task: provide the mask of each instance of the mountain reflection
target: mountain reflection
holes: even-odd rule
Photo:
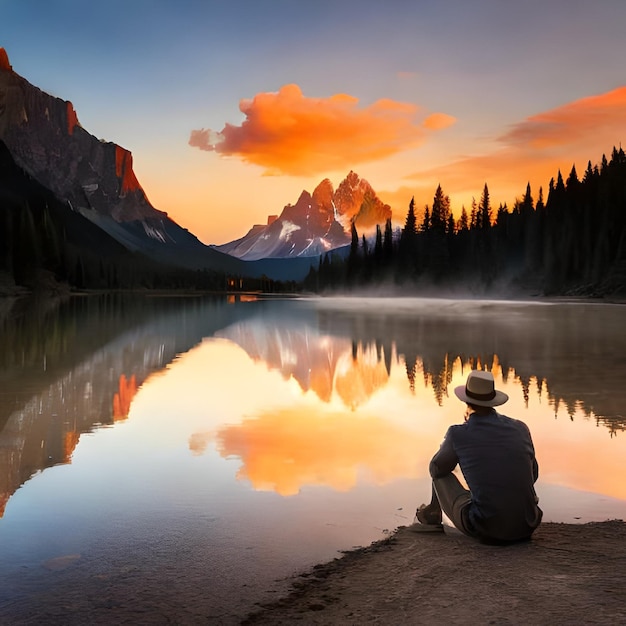
[[[0,518],[11,494],[35,473],[48,467],[69,462],[82,433],[90,432],[96,427],[110,425],[127,417],[134,397],[142,383],[154,372],[161,370],[179,354],[184,353],[221,327],[247,313],[246,309],[229,307],[225,299],[165,298],[109,294],[102,296],[77,297],[61,300],[4,300],[0,307],[0,376],[3,392],[0,396]]]
[[[129,413],[131,404],[134,397],[138,390],[137,380],[133,373],[128,380],[123,373],[119,379],[119,391],[114,394],[112,416],[114,421],[126,419]]]
[[[240,423],[222,425],[212,435],[197,433],[188,442],[194,454],[201,454],[211,440],[222,457],[242,460],[237,478],[248,481],[254,489],[290,495],[315,484],[345,491],[355,486],[359,477],[377,484],[421,476],[451,419],[458,422],[463,412],[454,402],[448,404],[453,384],[459,384],[471,369],[489,369],[501,385],[510,385],[512,415],[538,423],[535,412],[523,415],[523,406],[547,407],[555,417],[565,412],[572,420],[582,415],[606,429],[607,439],[626,429],[623,411],[626,395],[623,385],[625,339],[621,329],[623,307],[567,304],[412,302],[403,311],[401,301],[361,307],[356,300],[314,302],[315,315],[300,315],[276,320],[252,318],[223,328],[217,335],[238,344],[255,361],[297,382],[304,395],[312,393],[327,406],[261,407],[253,417],[245,416]],[[571,488],[588,489],[623,499],[625,490],[611,478],[616,472],[614,448],[607,450],[588,440],[570,439],[570,432],[561,429],[563,443],[546,434],[544,423],[538,430],[544,476],[563,481]],[[415,396],[415,403],[397,402],[397,391],[391,391],[373,405],[367,406],[400,376],[405,376],[405,392]],[[571,458],[593,459],[594,470],[577,471]],[[446,404],[445,411],[438,412],[432,408]]]
[[[544,391],[556,414],[563,404],[571,417],[578,408],[614,433],[626,429],[626,389],[623,384],[626,337],[622,327],[624,307],[615,305],[491,302],[373,300],[365,305],[358,299],[315,301],[316,316],[273,319],[265,317],[262,324],[255,319],[230,326],[217,334],[240,345],[253,359],[262,361],[288,378],[293,377],[304,391],[314,391],[323,402],[329,402],[335,392],[349,408],[357,408],[386,383],[393,358],[404,361],[409,389],[414,390],[421,374],[424,385],[431,387],[438,405],[447,396],[455,364],[466,370],[481,368],[500,371],[503,380],[518,380],[527,403],[533,385],[540,396]]]
[[[378,418],[362,411],[396,382],[393,372],[401,372],[403,388],[419,400],[425,388],[440,407],[450,395],[453,378],[475,367],[492,369],[501,381],[519,384],[526,405],[536,396],[551,407],[555,416],[564,409],[573,418],[582,412],[612,435],[626,429],[624,376],[626,337],[622,327],[624,307],[587,304],[544,304],[364,299],[233,301],[223,298],[167,298],[108,295],[71,298],[59,301],[0,301],[0,518],[11,494],[35,473],[53,465],[69,463],[82,434],[128,419],[134,401],[146,380],[208,337],[222,338],[241,347],[252,361],[280,374],[285,381],[296,381],[303,396],[311,394],[323,403],[294,410],[264,406],[232,423],[215,425],[211,433],[195,432],[188,437],[191,453],[201,455],[213,441],[222,457],[237,456],[244,461],[239,474],[259,489],[273,489],[282,494],[295,493],[302,485],[323,484],[346,490],[356,482],[356,472],[366,472],[375,483],[399,476],[414,476],[417,450],[427,459],[440,440],[445,425],[430,426],[413,415],[391,416],[383,408]]]

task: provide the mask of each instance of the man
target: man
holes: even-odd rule
[[[468,405],[470,414],[465,423],[449,427],[439,450],[431,460],[429,470],[433,480],[432,499],[429,505],[422,504],[416,511],[417,522],[410,527],[417,532],[443,532],[442,509],[460,531],[485,543],[508,543],[527,540],[540,523],[542,516],[534,486],[538,476],[538,467],[530,431],[523,422],[499,414],[494,407],[504,404],[509,396],[495,388],[494,379],[490,372],[476,370],[469,373],[465,386],[455,387],[455,395]],[[452,472],[458,463],[470,490],[465,489]]]

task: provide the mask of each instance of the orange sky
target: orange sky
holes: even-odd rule
[[[401,479],[426,477],[429,460],[437,449],[448,426],[463,420],[464,406],[453,394],[454,387],[464,382],[467,371],[458,360],[451,364],[450,383],[439,407],[431,384],[426,384],[419,364],[414,392],[410,390],[403,359],[394,354],[389,376],[376,363],[375,351],[359,351],[354,361],[350,344],[337,343],[329,352],[337,352],[331,394],[320,396],[315,388],[304,389],[293,377],[284,375],[294,364],[286,362],[284,372],[260,358],[251,359],[240,347],[224,339],[208,340],[173,364],[163,378],[147,381],[131,411],[171,413],[171,403],[184,419],[167,421],[167,428],[177,430],[175,435],[155,427],[154,437],[186,441],[190,454],[201,456],[216,448],[223,457],[236,461],[239,479],[260,490],[271,490],[288,497],[308,486],[320,485],[342,491],[351,489],[360,481],[383,485]],[[557,413],[548,400],[545,384],[539,394],[535,381],[531,381],[529,398],[526,406],[520,382],[509,376],[505,383],[496,358],[493,368],[497,386],[511,397],[501,412],[525,420],[531,429],[540,464],[540,484],[593,493],[626,500],[626,486],[621,478],[626,439],[618,435],[612,439],[608,429],[576,410],[572,420],[563,406]],[[241,395],[241,381],[245,379],[246,393]]]
[[[522,3],[452,0],[442,3],[367,0],[290,3],[160,3],[147,13],[141,3],[124,4],[124,20],[107,4],[74,0],[58,5],[40,4],[36,21],[29,3],[7,3],[0,26],[0,40],[15,71],[44,91],[72,102],[82,126],[97,137],[132,151],[135,174],[153,204],[206,243],[224,243],[240,237],[328,177],[336,187],[352,169],[367,180],[392,209],[395,223],[402,224],[412,195],[419,209],[430,202],[439,183],[457,215],[488,185],[494,209],[501,203],[511,206],[530,180],[534,199],[560,168],[565,177],[574,163],[581,174],[589,160],[596,164],[626,137],[624,2],[574,3],[569,0],[527,0]],[[99,24],[97,29],[84,29],[84,23]]]
[[[239,107],[245,119],[239,124],[226,124],[219,130],[200,128],[190,132],[189,146],[199,148],[197,180],[189,180],[190,192],[178,201],[174,216],[199,235],[206,231],[207,217],[199,206],[207,201],[202,190],[202,166],[221,171],[223,190],[215,183],[211,217],[212,233],[224,232],[222,239],[243,235],[255,223],[264,223],[267,215],[278,214],[287,203],[294,203],[303,189],[310,191],[326,176],[336,187],[351,169],[371,182],[381,199],[392,207],[394,223],[403,225],[409,201],[414,195],[418,208],[431,203],[438,183],[451,198],[453,212],[458,216],[463,205],[469,210],[473,199],[479,200],[484,184],[488,184],[494,213],[500,203],[513,207],[516,198],[521,198],[529,181],[535,201],[542,186],[545,201],[549,182],[560,171],[565,179],[574,164],[581,178],[589,160],[595,166],[626,133],[626,86],[584,98],[534,114],[504,129],[481,146],[457,145],[467,152],[452,152],[430,159],[432,147],[447,141],[464,121],[444,111],[430,111],[412,103],[383,99],[366,106],[356,98],[342,93],[323,98],[306,96],[297,84],[289,84],[274,92],[265,92],[241,101]],[[149,180],[144,186],[155,204],[170,204],[169,193],[158,180]],[[230,221],[234,213],[241,214],[241,227],[235,234]],[[222,206],[233,206],[221,219],[217,216]],[[205,164],[199,161],[205,153]]]

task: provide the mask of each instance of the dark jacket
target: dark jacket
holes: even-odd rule
[[[467,515],[478,537],[499,541],[514,541],[528,538],[541,522],[542,512],[538,506],[534,484],[538,477],[538,465],[530,432],[527,426],[521,421],[504,416],[492,409],[486,413],[473,413],[464,424],[450,426],[439,450],[431,460],[430,473],[433,478],[450,473],[458,463],[472,495]]]

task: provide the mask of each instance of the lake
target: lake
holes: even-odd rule
[[[449,425],[462,421],[466,407],[452,393],[472,368],[488,368],[510,399],[499,411],[525,421],[531,429],[541,469],[537,489],[545,521],[580,523],[626,517],[626,307],[607,303],[575,302],[357,298],[164,297],[107,295],[75,297],[62,301],[0,301],[0,615],[9,623],[236,623],[259,602],[270,601],[287,588],[289,575],[386,536],[398,526],[411,523],[416,506],[430,497],[428,464]]]

